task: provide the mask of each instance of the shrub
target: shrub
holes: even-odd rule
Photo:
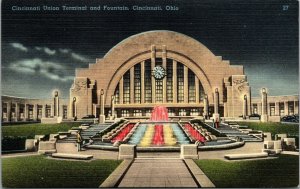
[[[2,146],[2,151],[19,150],[23,150],[25,149],[25,145],[26,137],[12,136],[4,136],[3,140],[2,138],[1,148]]]

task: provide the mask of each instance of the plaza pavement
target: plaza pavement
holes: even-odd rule
[[[129,188],[136,187],[198,187],[197,183],[194,180],[191,174],[182,159],[135,159],[134,163],[131,166],[120,183],[118,187],[131,187]]]
[[[137,157],[131,165],[119,183],[117,187],[130,187],[128,188],[137,187],[176,187],[180,188],[185,187],[201,187],[199,180],[213,185],[211,182],[201,170],[198,166],[192,167],[181,159],[180,158],[180,152],[138,152]],[[260,153],[263,147],[263,142],[247,142],[245,145],[239,148],[222,150],[208,151],[198,151],[199,159],[220,159],[225,160],[224,155],[227,154],[254,153]],[[79,154],[86,154],[93,155],[95,159],[118,159],[118,151],[92,150],[86,150],[80,151]],[[25,152],[27,153],[2,154],[2,158],[16,157],[23,156],[38,155],[38,152]]]

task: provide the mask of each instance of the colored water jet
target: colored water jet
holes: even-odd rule
[[[168,121],[169,117],[168,116],[168,109],[166,107],[162,106],[155,106],[153,109],[151,116],[150,121]]]

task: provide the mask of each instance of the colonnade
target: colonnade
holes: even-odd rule
[[[64,103],[60,103],[59,97],[58,96],[58,92],[55,92],[54,95],[53,99],[47,100],[24,99],[14,97],[6,96],[2,96],[2,121],[4,122],[8,122],[31,121],[38,121],[42,118],[52,117],[56,117],[60,116],[64,118],[65,120],[67,117],[67,105]]]

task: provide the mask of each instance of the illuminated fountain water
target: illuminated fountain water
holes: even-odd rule
[[[168,108],[161,106],[157,106],[153,108],[153,110],[149,122],[140,123],[137,129],[130,139],[128,143],[131,144],[135,144],[142,147],[149,147],[170,146],[174,146],[182,144],[188,144],[189,140],[180,127],[177,123],[173,123],[169,121],[168,112]]]
[[[161,121],[168,121],[169,117],[168,119],[168,109],[166,107],[162,106],[155,106],[152,112],[151,116],[150,121],[156,121],[154,122]]]
[[[106,138],[112,136],[108,140],[112,143],[115,148],[115,143],[119,141],[120,144],[126,143],[136,145],[140,151],[149,151],[179,150],[182,144],[188,144],[195,143],[200,144],[198,148],[205,149],[215,149],[219,148],[222,149],[225,147],[221,145],[228,145],[228,147],[232,148],[232,145],[237,146],[244,144],[240,142],[236,144],[236,141],[229,138],[217,137],[207,130],[208,128],[204,124],[196,122],[180,122],[170,121],[168,115],[168,108],[161,106],[154,107],[152,112],[151,117],[148,121],[143,122],[135,123],[130,122],[123,125],[120,125],[110,131],[102,137],[101,145],[107,142]],[[96,145],[95,145],[97,149],[100,148]],[[104,145],[105,149],[108,147]]]
[[[159,124],[161,125],[155,125],[155,130],[152,142],[152,144],[159,146],[163,145],[164,143],[163,129],[163,125]]]

